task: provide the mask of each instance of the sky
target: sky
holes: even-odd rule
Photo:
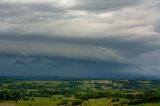
[[[160,7],[160,0],[0,0],[0,76],[60,76],[94,78],[159,78],[160,74],[160,17],[159,13]]]

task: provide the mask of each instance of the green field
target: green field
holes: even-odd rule
[[[54,99],[56,98],[45,98],[41,97],[37,98],[38,97],[34,98],[34,101],[29,101],[19,100],[17,104],[15,101],[5,101],[0,103],[0,106],[57,106],[62,100],[57,99],[59,98]],[[125,105],[121,105],[121,102],[127,101],[128,100],[123,100],[123,99],[119,102],[111,103],[111,100],[106,98],[102,98],[100,99],[89,99],[88,101],[84,101],[81,105],[82,106],[128,106],[127,104]],[[160,103],[143,103],[145,104],[133,105],[131,106],[160,106]],[[66,106],[70,106],[68,105],[63,105]]]
[[[53,80],[26,80],[21,79],[21,80],[5,78],[0,78],[0,106],[160,106],[160,81],[135,80],[63,80],[59,81]]]

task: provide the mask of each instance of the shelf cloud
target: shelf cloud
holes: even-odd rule
[[[72,66],[76,71],[76,67],[79,67],[73,76],[79,75],[83,76],[85,72],[89,72],[93,70],[92,74],[102,76],[97,72],[101,72],[105,76],[109,71],[111,76],[121,72],[122,75],[143,75],[157,77],[160,73],[159,63],[160,37],[159,38],[160,30],[160,17],[159,13],[160,5],[160,1],[154,0],[82,0],[25,0],[21,1],[17,0],[0,0],[0,58],[1,68],[8,71],[2,73],[3,76],[9,74],[12,70],[7,67],[2,66],[10,59],[11,63],[8,65],[15,67],[16,73],[20,72],[21,69],[27,70],[28,69],[36,75],[35,68],[37,71],[40,64],[42,73],[46,68],[46,75],[50,73],[60,75],[66,72],[69,77],[68,73]],[[42,61],[38,63],[30,62],[26,62],[25,58],[37,60]],[[97,64],[97,71],[92,68],[94,64]],[[56,70],[61,70],[61,73],[56,72]],[[49,69],[53,67],[53,72]],[[26,67],[26,65],[30,65],[30,67]],[[48,62],[41,62],[45,60]],[[61,67],[55,67],[57,66],[63,66]],[[73,64],[68,64],[69,62]]]

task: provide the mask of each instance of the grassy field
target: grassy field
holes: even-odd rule
[[[0,102],[0,106],[57,106],[58,103],[61,102],[61,99],[58,98],[60,97],[46,98],[39,97],[37,98],[37,97],[33,99],[35,100],[31,101],[32,100],[27,101],[21,100],[17,102],[19,103],[17,103],[14,101],[10,101]],[[126,101],[128,100],[124,99],[120,99],[120,101],[118,102],[111,103],[111,99],[106,98],[102,98],[100,99],[89,99],[88,101],[84,101],[82,105],[83,106],[129,106],[127,105],[121,105],[118,103]],[[160,103],[144,103],[146,104],[134,105],[129,105],[132,106],[160,106]],[[70,106],[68,105],[59,105],[62,106]]]
[[[136,80],[65,80],[59,81],[51,80],[15,80],[7,78],[6,79],[2,78],[0,80],[0,106],[160,106],[160,81],[156,81]]]
[[[9,105],[18,106],[57,106],[57,104],[61,102],[64,97],[60,95],[56,95],[58,96],[54,96],[50,98],[40,97],[34,97],[29,100],[25,101],[27,100],[19,100],[16,104],[16,101],[8,101],[0,102],[0,106],[7,106],[5,105],[9,106],[7,105],[11,106]],[[70,99],[69,97],[68,99]]]

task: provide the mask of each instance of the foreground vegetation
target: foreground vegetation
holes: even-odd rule
[[[18,79],[20,80],[7,78],[2,77],[1,79],[0,77],[0,106],[126,106],[130,105],[137,106],[160,106],[160,81],[135,80],[63,80],[59,81],[53,80],[26,80]]]

